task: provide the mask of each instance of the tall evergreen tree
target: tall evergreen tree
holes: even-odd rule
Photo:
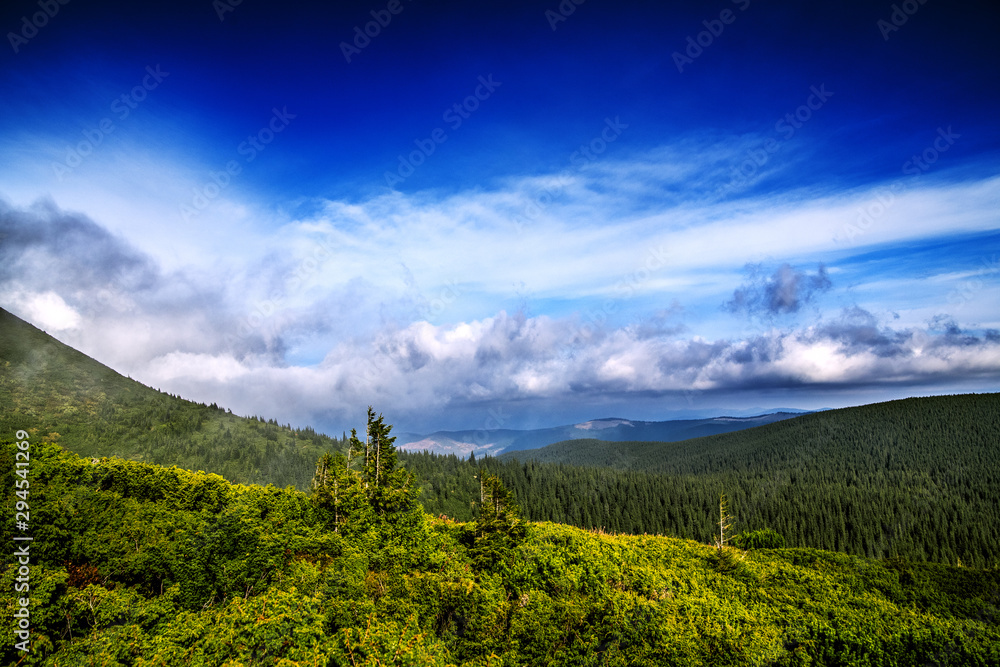
[[[481,499],[478,516],[474,525],[473,542],[470,552],[477,567],[481,569],[493,569],[498,565],[509,561],[513,555],[513,550],[527,539],[527,527],[520,514],[520,508],[499,477],[484,470],[480,470],[478,477],[480,481]]]
[[[340,528],[345,519],[345,497],[351,486],[353,481],[346,465],[346,459],[341,452],[331,455],[328,451],[317,462],[316,471],[311,484],[311,501],[320,513],[325,523],[335,532],[340,532]]]
[[[376,419],[373,408],[369,405],[368,412],[368,423],[367,432],[371,440],[369,468],[367,472],[368,479],[377,487],[382,487],[395,470],[397,465],[397,457],[394,444],[396,437],[388,435],[393,427],[385,423],[382,413]]]

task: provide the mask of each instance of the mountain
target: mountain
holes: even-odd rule
[[[719,493],[728,495],[737,531],[776,530],[790,546],[822,548],[860,555],[987,567],[1000,565],[1000,457],[997,452],[1000,429],[1000,393],[915,398],[815,413],[746,430],[676,442],[613,442],[590,439],[566,441],[535,450],[516,451],[471,462],[453,456],[407,453],[400,459],[417,474],[423,486],[422,502],[427,510],[461,519],[471,519],[470,503],[479,500],[478,476],[483,468],[499,476],[513,492],[529,518],[622,532],[662,534],[707,542],[717,527]]]
[[[457,457],[400,452],[400,462],[418,474],[425,509],[471,519],[469,502],[479,500],[478,471],[483,465],[497,471],[530,517],[625,532],[654,532],[705,541],[711,535],[711,509],[723,489],[731,498],[741,529],[777,529],[790,544],[878,556],[901,555],[912,560],[990,566],[1000,551],[1000,458],[995,455],[1000,422],[1000,394],[911,399],[803,415],[743,430],[674,442],[605,441],[593,438],[559,443],[540,449],[507,452],[504,460],[459,461]],[[306,429],[294,429],[260,417],[239,417],[222,408],[184,400],[132,381],[5,312],[0,315],[0,434],[22,429],[89,458],[116,457],[215,473],[233,482],[308,488],[320,454],[343,449],[344,442]],[[586,423],[586,433],[642,432],[641,422],[610,418]],[[738,418],[717,418],[715,424],[746,424]]]
[[[28,667],[47,665],[277,665],[295,667],[326,665],[494,666],[763,665],[1000,665],[1000,571],[895,560],[883,561],[812,549],[781,548],[717,549],[696,541],[650,535],[617,535],[549,523],[524,524],[514,515],[520,534],[486,522],[464,523],[429,517],[410,504],[373,513],[366,486],[348,486],[341,518],[324,511],[314,496],[292,489],[230,484],[216,476],[112,458],[83,459],[39,438],[30,438],[31,542],[16,542],[14,521],[0,523],[0,540],[25,554],[0,565],[0,578],[7,591],[23,591],[0,606],[0,663]],[[15,455],[23,453],[6,432],[0,435],[0,485],[9,490],[15,486]],[[16,496],[5,493],[4,513],[13,518]]]
[[[995,456],[1000,428],[1000,393],[918,397],[813,413],[750,429],[675,442],[640,440],[610,442],[595,438],[562,441],[542,448],[505,453],[500,457],[551,463],[613,467],[617,469],[683,475],[711,472],[806,468],[823,470],[827,474],[851,474],[881,466],[885,471],[915,470],[937,475],[948,469],[952,477],[974,470],[995,469],[1000,475],[1000,457]]]
[[[455,454],[466,458],[472,451],[479,455],[492,455],[539,448],[558,442],[585,437],[605,441],[633,441],[637,440],[678,441],[703,436],[737,431],[797,417],[803,411],[791,412],[784,411],[745,417],[726,416],[698,419],[682,419],[663,421],[644,421],[615,418],[596,419],[576,424],[532,430],[515,430],[507,429],[485,430],[438,431],[427,435],[404,433],[398,439],[399,447],[406,451],[429,451],[439,454]]]
[[[0,416],[0,432],[7,433],[20,429],[48,438],[85,457],[113,456],[216,473],[231,481],[242,483],[269,483],[307,488],[319,455],[330,449],[342,449],[344,441],[316,433],[312,428],[294,429],[260,417],[240,417],[221,407],[193,402],[153,389],[120,374],[0,308],[0,403],[4,408]]]

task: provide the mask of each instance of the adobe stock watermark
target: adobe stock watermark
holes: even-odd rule
[[[226,13],[234,12],[236,7],[242,4],[243,0],[213,0],[212,5],[213,9],[215,10],[220,22],[224,22]]]
[[[105,311],[112,309],[118,313],[134,313],[137,308],[136,303],[131,297],[135,291],[134,287],[137,281],[134,277],[130,277],[124,268],[118,268],[112,277],[107,280],[104,286],[92,290],[92,296],[97,307]]]
[[[587,0],[562,0],[555,10],[546,10],[544,16],[554,33],[560,23],[564,22],[575,12],[577,7],[583,4]]]
[[[211,178],[202,185],[193,188],[194,195],[189,203],[180,204],[180,215],[185,221],[189,221],[210,205],[231,182],[233,177],[241,173],[243,168],[237,160],[229,160],[222,170],[209,172]],[[268,122],[255,133],[250,135],[236,147],[237,154],[244,157],[245,162],[249,164],[289,125],[291,120],[296,118],[297,114],[289,113],[286,106],[279,111],[276,107],[272,109],[272,115]]]
[[[604,126],[598,134],[589,141],[581,145],[569,157],[570,165],[577,169],[581,169],[596,160],[608,149],[609,145],[617,140],[629,125],[620,121],[620,116],[616,116],[613,120],[609,117],[605,118]],[[514,219],[515,231],[520,234],[527,223],[537,220],[538,216],[551,204],[555,197],[555,193],[550,188],[543,188],[524,208]],[[565,177],[560,177],[554,187],[568,185],[571,181]]]
[[[695,37],[688,35],[686,39],[686,46],[683,53],[676,51],[672,53],[672,59],[679,73],[683,73],[685,66],[693,64],[695,59],[699,58],[723,33],[727,25],[732,25],[738,16],[731,8],[721,10],[717,19],[703,20],[702,25],[707,29],[697,33]],[[750,7],[751,0],[731,0],[732,4],[737,5],[741,13]]]
[[[614,287],[614,296],[605,300],[597,307],[589,309],[582,314],[582,322],[569,332],[568,338],[555,349],[556,357],[567,359],[573,358],[575,350],[593,341],[596,333],[608,323],[610,317],[618,312],[623,299],[633,296],[647,283],[652,279],[653,275],[667,265],[669,251],[666,246],[661,245],[654,248],[649,248],[643,261],[634,269],[621,277]]]
[[[598,329],[606,325],[610,317],[618,312],[622,300],[634,296],[644,285],[650,281],[655,273],[667,265],[669,251],[666,246],[661,245],[654,248],[649,248],[643,261],[634,269],[621,277],[614,287],[614,296],[603,301],[598,307],[590,308],[582,314],[583,322],[573,330],[568,340],[557,347],[557,354],[570,356],[574,346],[592,340]]]
[[[21,640],[14,645],[16,649],[22,652],[29,652],[31,635],[30,560],[30,543],[34,538],[23,534],[13,536],[14,543],[21,543],[13,554],[18,575],[14,580],[14,592],[25,596],[15,598],[16,605],[13,613],[15,638]],[[29,433],[19,429],[15,434],[16,439],[15,466],[13,473],[15,495],[18,499],[14,504],[15,513],[14,522],[16,529],[22,533],[28,533],[30,529],[30,508],[29,503],[31,467]]]
[[[69,4],[70,0],[40,0],[37,4],[41,11],[33,13],[30,18],[22,15],[20,30],[16,33],[11,31],[7,33],[8,40],[15,54],[18,54],[22,46],[26,44],[38,34],[39,30],[45,27],[59,12],[61,7]]]
[[[282,289],[274,292],[266,299],[257,303],[251,311],[238,323],[235,334],[227,335],[226,341],[230,348],[235,348],[237,342],[244,341],[252,334],[258,330],[278,312],[287,302],[290,296],[299,292],[303,289],[308,279],[315,275],[334,256],[334,249],[324,240],[314,240],[310,253],[298,262],[294,270],[285,277]]]
[[[96,127],[88,127],[82,131],[83,139],[74,146],[66,145],[66,157],[61,162],[53,161],[52,166],[55,175],[60,181],[83,163],[84,159],[93,153],[97,146],[101,145],[107,136],[113,133],[116,128],[115,121],[109,117],[105,117],[96,123]],[[157,88],[170,73],[163,71],[158,63],[155,67],[149,66],[145,68],[145,74],[138,85],[112,100],[110,104],[110,111],[115,114],[119,121],[124,121],[147,98],[148,94]]]
[[[385,370],[382,364],[373,356],[364,363],[361,378],[369,385],[363,388],[366,391],[373,389],[378,381],[383,375]],[[356,373],[351,375],[356,377]]]
[[[937,135],[923,151],[913,155],[901,165],[901,172],[910,177],[906,179],[901,178],[875,191],[875,201],[856,209],[856,219],[853,224],[845,223],[842,229],[842,233],[834,238],[835,243],[845,241],[851,244],[858,237],[868,232],[874,223],[884,216],[895,202],[897,196],[905,192],[909,183],[916,181],[934,165],[955,143],[962,136],[954,132],[951,125],[946,129],[941,127],[937,128]]]
[[[791,139],[813,116],[814,112],[819,111],[834,94],[826,88],[825,83],[818,86],[810,86],[809,93],[804,103],[777,120],[774,125],[774,131],[780,135],[779,139],[768,137],[759,147],[746,150],[747,158],[732,170],[732,180],[720,189],[720,191],[743,188],[750,180],[758,174],[759,169],[767,164],[771,156],[780,150],[783,144]]]
[[[347,63],[351,63],[354,56],[358,55],[371,44],[371,40],[380,35],[383,29],[387,28],[394,17],[400,14],[405,9],[400,0],[389,0],[384,9],[370,11],[373,20],[365,23],[363,29],[360,25],[354,27],[353,39],[351,43],[341,41],[339,45]]]
[[[884,19],[879,19],[876,24],[886,42],[889,40],[891,34],[897,31],[908,22],[909,18],[915,14],[922,5],[926,4],[927,0],[905,0],[900,4],[893,4],[891,7],[892,11],[889,16],[888,20]]]
[[[435,320],[464,293],[463,288],[453,279],[449,279],[439,291],[437,296],[430,299],[422,297],[422,303],[416,308],[416,313],[421,319],[430,323],[436,323]]]
[[[585,322],[578,328],[576,338],[583,337],[589,339],[596,332],[597,328],[604,326],[612,315],[618,311],[622,300],[635,296],[641,287],[650,281],[655,273],[668,265],[669,251],[666,246],[661,245],[654,248],[649,248],[643,261],[637,268],[622,277],[616,284],[614,288],[615,296],[602,302],[600,307],[590,309],[584,314]]]
[[[398,165],[395,172],[385,171],[384,176],[387,187],[392,188],[408,179],[449,137],[444,128],[438,126],[425,138],[414,139],[416,149],[405,155],[398,155]],[[478,84],[469,96],[445,109],[442,115],[442,119],[452,131],[457,131],[480,107],[481,103],[489,99],[503,83],[495,80],[492,73],[487,76],[478,76]]]
[[[989,259],[981,257],[981,267],[967,280],[963,281],[960,286],[949,293],[948,303],[960,308],[972,300],[986,288],[985,279],[1000,273],[1000,258],[995,254]]]
[[[491,408],[487,410],[487,416],[483,423],[481,428],[476,430],[473,436],[474,443],[481,448],[485,448],[490,444],[490,431],[500,429],[509,420],[509,416],[503,414],[503,406],[496,409]]]

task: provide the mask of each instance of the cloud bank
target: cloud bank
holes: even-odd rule
[[[959,225],[975,238],[993,238],[988,183],[932,183],[899,196],[880,222],[848,247],[836,239],[837,232],[872,195],[868,191],[825,197],[747,198],[729,203],[711,200],[656,208],[626,207],[615,185],[626,182],[633,191],[653,187],[665,177],[642,160],[616,171],[610,163],[580,173],[518,179],[494,189],[440,195],[388,193],[357,202],[319,200],[305,217],[276,216],[265,243],[208,261],[174,262],[168,271],[161,259],[84,215],[64,210],[48,199],[21,208],[0,200],[0,304],[88,354],[144,382],[198,400],[226,405],[243,414],[273,414],[282,420],[339,428],[353,423],[368,403],[386,407],[417,425],[442,415],[473,420],[491,406],[582,419],[608,400],[646,411],[640,417],[768,391],[817,397],[828,391],[928,392],[995,385],[1000,375],[1000,350],[993,273],[945,267],[919,285],[899,278],[901,300],[869,296],[893,293],[889,277],[875,272],[877,254]],[[960,287],[953,277],[976,274],[978,289],[962,293],[961,310],[946,298]],[[959,198],[965,201],[963,217],[944,219],[936,207]],[[568,193],[539,205],[539,191]]]

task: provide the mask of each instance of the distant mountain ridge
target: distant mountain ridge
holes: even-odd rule
[[[737,431],[797,417],[808,412],[802,411],[790,412],[782,411],[746,417],[721,416],[709,418],[656,421],[631,420],[618,417],[600,418],[574,424],[540,429],[518,430],[510,429],[439,431],[429,434],[404,433],[397,438],[397,446],[406,451],[429,451],[439,454],[453,454],[466,458],[470,453],[495,455],[529,449],[535,449],[566,440],[588,438],[614,442],[644,440],[670,442]]]

